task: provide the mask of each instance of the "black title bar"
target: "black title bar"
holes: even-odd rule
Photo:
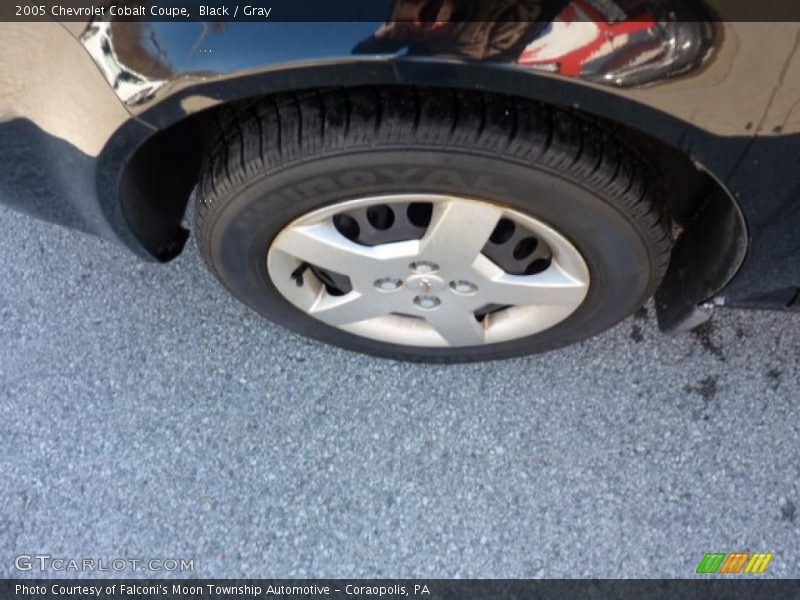
[[[571,12],[571,18],[590,21],[598,14],[622,14],[626,20],[646,20],[657,14],[676,13],[680,19],[717,21],[792,21],[800,22],[800,2],[792,0],[650,0],[646,3],[641,0],[241,0],[226,0],[202,2],[183,0],[160,0],[156,2],[139,0],[38,0],[27,1],[6,0],[0,4],[0,21],[43,21],[47,20],[88,22],[94,20],[145,21],[160,21],[341,22],[365,21],[372,22],[401,21],[431,22],[439,20],[480,22],[537,20],[543,15],[554,15],[571,3],[576,10]]]

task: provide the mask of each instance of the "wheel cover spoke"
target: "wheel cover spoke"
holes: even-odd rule
[[[442,339],[451,347],[481,345],[485,343],[485,331],[484,324],[478,321],[472,312],[458,309],[432,311],[430,315],[426,316],[426,320]]]
[[[526,276],[508,274],[482,256],[474,267],[485,277],[485,286],[484,296],[489,303],[507,304],[520,306],[535,305],[550,306],[555,305],[576,306],[583,300],[588,290],[588,281],[582,278],[580,274],[570,275],[560,264],[554,264],[540,274]]]
[[[267,252],[267,270],[278,291],[291,303],[317,321],[350,333],[387,343],[424,347],[468,347],[502,342],[533,335],[556,325],[580,308],[590,288],[589,268],[580,253],[570,241],[541,221],[513,209],[478,200],[438,194],[403,194],[356,199],[323,208],[297,219],[278,234]],[[417,226],[420,238],[400,242],[405,231],[381,244],[373,229],[369,235],[375,246],[360,242],[356,234],[346,237],[333,225],[333,216],[377,206],[399,210],[422,203],[430,204],[429,223]],[[509,273],[484,254],[484,248],[494,248],[507,257],[516,246],[486,246],[506,243],[493,235],[501,220],[513,222],[523,233],[516,235],[536,238],[533,246],[547,249],[546,261],[537,267],[542,255],[534,255]],[[319,271],[308,271],[309,266],[339,274],[338,279],[320,279]],[[352,284],[342,291],[330,288],[344,279]]]
[[[383,272],[392,261],[408,258],[412,258],[418,254],[419,241],[400,242],[373,247],[364,246],[351,241],[338,232],[331,222],[313,225],[290,227],[281,232],[273,243],[273,247],[292,255],[310,264],[344,274],[355,272],[366,274],[378,274]]]
[[[420,254],[436,259],[441,256],[446,257],[446,262],[459,266],[471,265],[488,241],[503,213],[501,207],[481,202],[466,202],[461,199],[451,199],[434,205],[431,222],[425,235],[420,242]]]
[[[354,291],[342,296],[333,296],[323,290],[314,304],[309,310],[309,314],[332,326],[341,326],[387,315],[392,311],[386,302],[377,302],[374,297]]]

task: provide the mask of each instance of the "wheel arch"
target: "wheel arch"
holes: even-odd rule
[[[116,190],[110,190],[130,230],[148,255],[164,262],[178,256],[189,233],[180,225],[205,151],[224,114],[241,102],[284,92],[296,92],[328,87],[401,86],[469,89],[517,97],[581,112],[629,138],[658,162],[665,175],[676,187],[668,199],[680,231],[670,270],[657,296],[662,329],[675,329],[698,320],[696,305],[714,296],[736,274],[747,250],[747,229],[739,206],[724,184],[724,176],[734,166],[745,146],[741,139],[718,137],[650,106],[595,85],[506,66],[431,59],[363,60],[302,65],[186,85],[138,115],[137,120],[153,127],[150,134],[141,137],[120,166]],[[699,251],[707,260],[695,260]]]

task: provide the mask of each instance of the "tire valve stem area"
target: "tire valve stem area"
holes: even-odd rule
[[[307,262],[303,262],[300,266],[291,273],[290,277],[294,280],[297,287],[303,287],[304,283],[304,275],[310,266]]]

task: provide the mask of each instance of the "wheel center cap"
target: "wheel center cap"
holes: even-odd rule
[[[416,274],[407,278],[404,285],[410,290],[427,294],[441,292],[446,286],[444,281],[436,275],[426,274]]]

